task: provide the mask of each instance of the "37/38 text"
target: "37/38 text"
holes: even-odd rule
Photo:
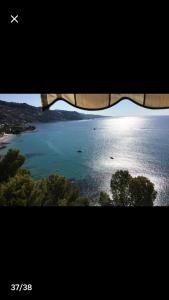
[[[12,283],[10,286],[10,290],[13,291],[20,291],[18,292],[25,291],[32,291],[32,284],[28,283],[30,284],[22,283]]]

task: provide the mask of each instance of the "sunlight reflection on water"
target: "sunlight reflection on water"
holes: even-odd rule
[[[153,182],[158,193],[158,197],[156,204],[163,204],[168,202],[169,196],[169,117],[115,117],[117,118],[96,119],[85,121],[59,122],[57,123],[37,124],[38,132],[31,134],[22,134],[22,144],[18,136],[12,141],[10,146],[20,149],[22,153],[29,157],[25,164],[31,171],[35,178],[40,178],[45,177],[52,173],[58,173],[70,178],[81,180],[88,178],[88,184],[93,175],[93,184],[96,190],[101,188],[105,191],[109,192],[111,175],[118,169],[128,169],[133,176],[146,176]],[[80,149],[82,153],[76,152]],[[35,155],[28,155],[32,153]]]

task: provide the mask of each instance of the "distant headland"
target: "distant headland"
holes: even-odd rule
[[[43,112],[41,107],[36,107],[23,103],[8,102],[0,100],[0,124],[26,124],[34,122],[34,123],[39,122],[46,122],[74,120],[81,120],[99,118],[106,118],[108,117],[104,116],[92,114],[79,113],[75,111],[55,110],[48,110]]]

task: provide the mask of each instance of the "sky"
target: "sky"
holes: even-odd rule
[[[60,100],[53,105],[52,105],[50,109],[55,109],[64,110],[75,111],[83,113],[96,114],[108,116],[131,116],[152,115],[169,115],[169,109],[154,110],[150,109],[144,108],[128,100],[123,100],[114,106],[110,108],[97,111],[89,111],[78,109],[61,100]],[[30,105],[37,106],[41,106],[41,101],[40,94],[0,94],[0,100],[9,101],[9,102],[26,103]]]

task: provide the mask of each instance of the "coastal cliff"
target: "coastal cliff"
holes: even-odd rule
[[[0,124],[26,124],[34,122],[48,122],[57,121],[76,120],[80,120],[98,118],[103,117],[98,115],[90,114],[85,114],[79,113],[75,111],[53,110],[48,110],[44,112],[43,113],[41,107],[36,107],[29,105],[25,103],[20,103],[8,102],[0,100]]]

